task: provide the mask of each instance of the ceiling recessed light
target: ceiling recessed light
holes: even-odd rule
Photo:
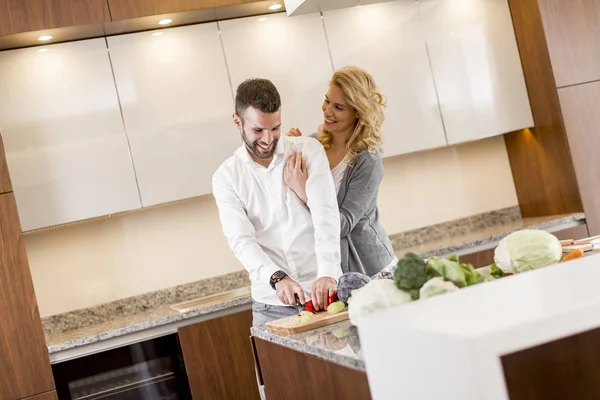
[[[281,8],[283,6],[280,4],[274,4],[270,6],[267,8],[270,10],[277,10]]]
[[[163,19],[158,22],[161,25],[166,25],[171,23],[172,21],[173,23],[172,19]]]
[[[40,53],[49,51],[50,50],[46,48],[42,48],[36,51]]]
[[[163,35],[163,32],[156,32],[151,35],[153,36],[158,36]]]
[[[53,38],[53,36],[49,35],[45,35],[38,37],[38,40],[41,41],[47,41]]]
[[[258,19],[259,22],[263,22],[267,20],[267,18],[266,17],[262,17]]]

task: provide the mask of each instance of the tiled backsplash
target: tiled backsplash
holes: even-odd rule
[[[222,233],[216,207],[211,195],[144,211],[24,236],[41,315],[47,316],[104,303],[127,297],[241,270],[241,266],[232,254]],[[380,210],[383,223],[389,235],[482,213],[518,205],[503,138],[495,138],[432,151],[391,158],[384,161],[385,177],[380,190]]]

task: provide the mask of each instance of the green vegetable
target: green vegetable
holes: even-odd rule
[[[464,287],[480,283],[485,281],[485,278],[474,269],[472,265],[468,264],[459,264],[457,255],[446,258],[442,258],[433,256],[428,258],[426,269],[429,277],[441,277],[445,280],[453,282],[457,287]]]
[[[420,289],[429,278],[427,274],[425,261],[419,256],[413,253],[407,253],[403,258],[398,261],[396,271],[395,269],[393,278],[397,288],[403,290],[407,290]]]
[[[559,240],[553,234],[540,230],[524,230],[513,232],[501,240],[495,251],[494,259],[496,266],[506,273],[518,273],[545,267],[560,262],[562,255],[562,247]]]
[[[463,269],[458,262],[449,260],[449,259],[432,256],[428,258],[426,269],[427,272],[430,277],[441,277],[445,280],[453,282],[456,286],[461,287],[467,286],[467,278]]]
[[[505,276],[505,274],[495,263],[490,266],[490,272],[492,276],[497,278]]]
[[[476,271],[472,265],[468,264],[460,264],[461,270],[462,268],[465,274],[467,285],[468,286],[484,282],[485,281],[485,277],[480,274]]]
[[[331,303],[327,308],[327,312],[330,314],[336,314],[341,312],[345,310],[345,303],[342,301],[338,301]]]
[[[409,292],[413,300],[418,300],[420,297],[419,289],[412,289],[408,290],[408,294]]]
[[[314,318],[315,316],[316,315],[308,311],[302,311],[301,313],[293,317],[291,320],[292,323],[297,324],[307,322]]]
[[[443,278],[439,277],[435,277],[426,282],[420,290],[420,297],[423,299],[427,298],[444,293],[460,290],[453,282],[443,280]]]

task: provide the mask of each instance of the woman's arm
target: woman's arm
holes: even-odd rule
[[[350,181],[344,198],[339,207],[341,227],[341,238],[345,237],[352,231],[359,221],[365,214],[368,209],[377,196],[379,186],[383,177],[383,168],[381,156],[366,155],[360,163],[354,166],[354,172]]]

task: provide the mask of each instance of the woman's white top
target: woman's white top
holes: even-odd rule
[[[348,155],[346,155],[338,164],[338,165],[334,167],[331,171],[334,181],[336,190],[336,194],[339,190],[341,186],[342,180],[344,179],[346,168],[347,170],[349,160],[350,160]]]

